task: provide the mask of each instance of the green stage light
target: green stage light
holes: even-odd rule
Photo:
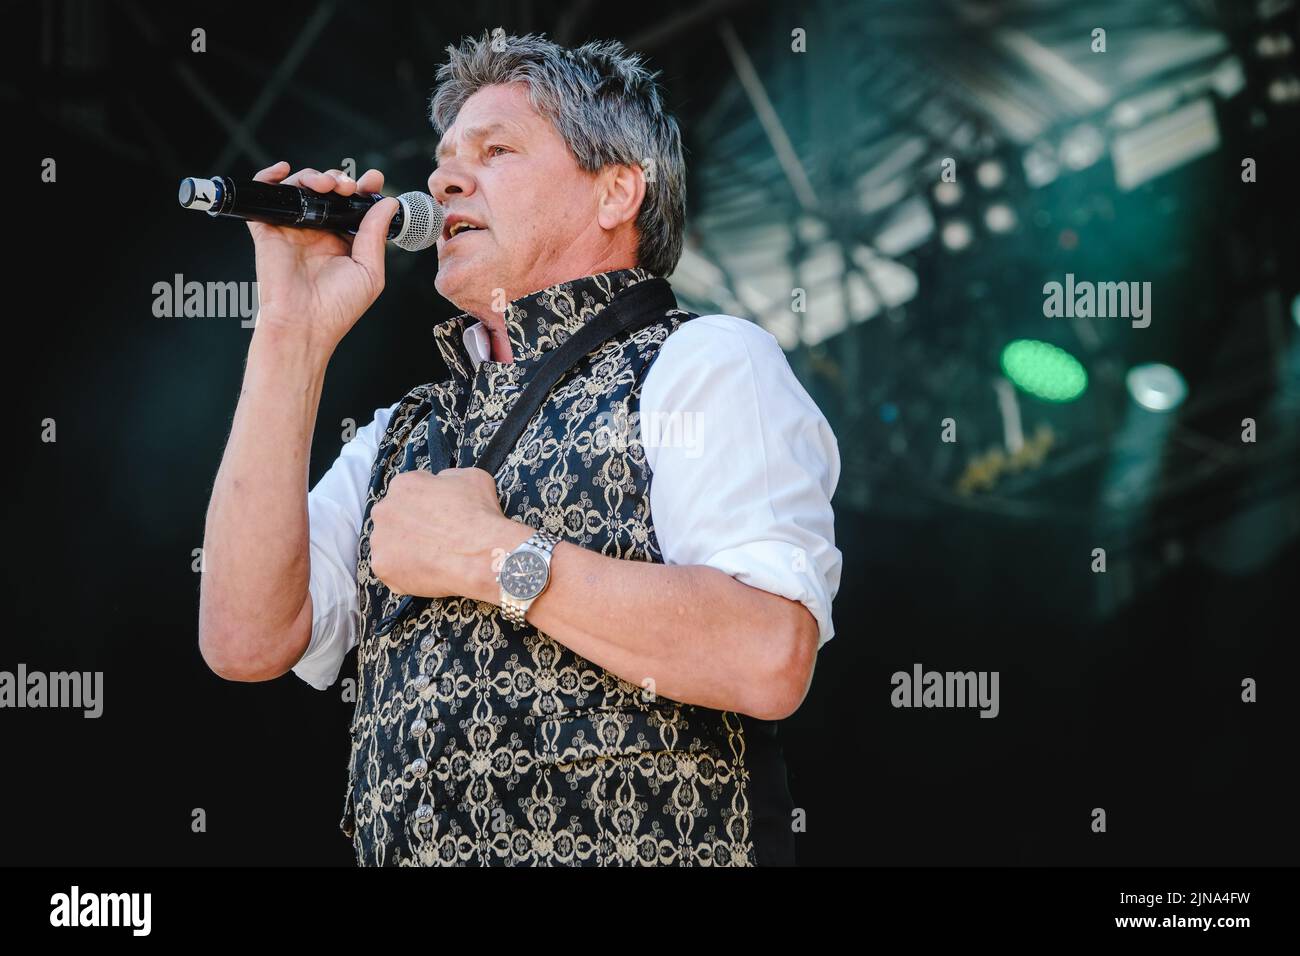
[[[1002,351],[1000,363],[1005,374],[1019,389],[1044,400],[1054,402],[1070,402],[1081,396],[1087,387],[1087,375],[1081,363],[1066,351],[1049,343],[1028,339],[1011,341]]]

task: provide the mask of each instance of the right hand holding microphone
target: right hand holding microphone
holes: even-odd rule
[[[330,353],[383,290],[385,279],[385,244],[390,223],[400,207],[397,199],[388,196],[367,211],[354,236],[324,230],[290,228],[259,222],[246,222],[254,241],[259,303],[257,327],[296,338]],[[255,174],[254,181],[292,185],[322,193],[381,192],[384,174],[372,168],[355,181],[336,168],[323,173],[309,167],[290,174],[288,163],[281,161]]]

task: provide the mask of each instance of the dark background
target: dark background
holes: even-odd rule
[[[15,431],[5,512],[10,607],[0,669],[104,671],[104,716],[49,710],[0,711],[4,864],[350,864],[351,844],[339,833],[351,704],[288,675],[270,684],[235,685],[210,674],[197,652],[198,575],[190,568],[238,393],[249,334],[237,318],[155,318],[154,282],[254,280],[248,230],[179,209],[174,190],[184,175],[247,175],[277,159],[329,169],[347,156],[383,170],[395,191],[424,188],[435,140],[424,112],[445,45],[496,26],[570,42],[617,37],[650,57],[684,130],[690,169],[688,254],[672,282],[688,308],[744,315],[771,328],[836,431],[845,465],[834,502],[844,566],[832,640],[822,651],[809,699],[782,728],[795,802],[808,813],[797,847],[801,864],[1295,864],[1296,595],[1300,582],[1300,326],[1296,207],[1287,183],[1297,175],[1296,8],[1285,2],[705,3],[654,4],[179,4],[49,2],[11,11],[1,87],[19,216],[9,230],[6,408]],[[363,423],[414,385],[442,376],[429,329],[454,310],[433,291],[436,255],[391,252],[386,292],[343,343],[330,368],[313,447],[313,483],[339,452],[345,418]],[[1089,389],[1065,405],[1018,395],[1025,433],[1049,425],[1055,439],[1045,462],[968,496],[954,490],[969,461],[1004,442],[993,384],[1002,346],[1024,336],[1053,342],[1080,359]],[[1131,188],[1119,186],[1116,146],[1125,134],[1201,100],[1212,108],[1218,143]],[[1042,284],[1070,272],[1084,280],[1153,282],[1153,325],[1043,318]],[[892,709],[890,675],[917,662],[931,670],[999,670],[1002,712]],[[1157,360],[1179,369],[1188,400],[1169,413],[1143,412],[1124,385],[1128,368]],[[964,198],[944,208],[933,191],[942,157],[956,158]],[[765,96],[790,140],[808,190],[757,117]],[[1017,225],[999,234],[980,224],[995,201],[1012,208]],[[982,191],[970,171],[990,159],[1007,173],[1003,185]],[[972,225],[972,244],[955,250],[941,238],[952,217]],[[1049,182],[1029,181],[1030,153],[1059,167]],[[920,222],[913,240],[885,243],[891,228]],[[939,442],[941,418],[958,421],[958,444]],[[207,29],[207,53],[190,53],[190,29]],[[1108,832],[1091,833],[1091,808],[1106,808]],[[42,158],[57,159],[57,183],[39,181]],[[1240,701],[1244,677],[1259,681],[1258,703]],[[1258,183],[1241,183],[1240,162],[1257,159]],[[1239,441],[1245,416],[1258,420],[1258,442]],[[1107,53],[1088,49],[1093,28],[1107,29]],[[794,287],[808,291],[807,315],[790,310]],[[193,808],[207,810],[207,833],[190,832]],[[1107,573],[1090,571],[1094,547],[1107,549]],[[57,420],[57,443],[40,441],[42,419]],[[792,29],[807,31],[807,53],[790,51]]]

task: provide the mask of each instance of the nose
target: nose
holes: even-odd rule
[[[433,171],[428,180],[429,192],[440,204],[445,204],[449,195],[470,195],[474,190],[474,182],[472,177],[465,173],[453,159],[442,163]]]

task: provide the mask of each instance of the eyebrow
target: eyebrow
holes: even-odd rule
[[[470,142],[479,140],[498,130],[502,130],[520,135],[522,131],[513,124],[502,122],[494,122],[487,125],[469,128],[463,133],[463,139]],[[436,162],[441,160],[449,151],[445,139],[437,147],[433,158]]]

